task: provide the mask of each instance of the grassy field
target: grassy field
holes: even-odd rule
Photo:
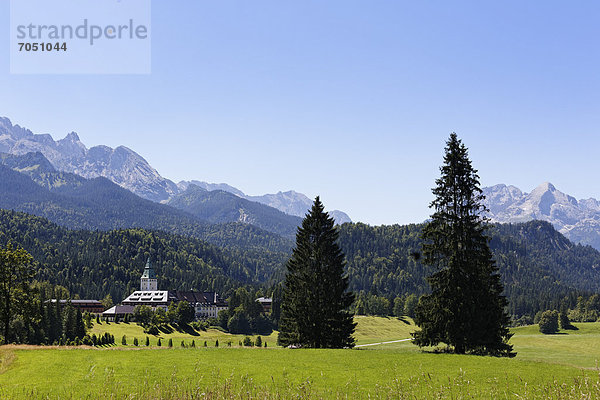
[[[208,347],[214,347],[217,340],[219,341],[219,346],[226,347],[228,342],[231,341],[233,346],[238,346],[238,343],[244,339],[245,335],[233,335],[222,332],[216,329],[208,329],[205,331],[189,331],[190,333],[174,330],[169,333],[162,332],[158,335],[152,335],[144,333],[142,327],[134,323],[109,323],[103,322],[100,324],[95,324],[89,333],[92,334],[101,335],[108,332],[115,336],[115,344],[120,347],[123,335],[126,335],[127,347],[132,347],[134,338],[137,338],[140,345],[144,347],[147,336],[150,342],[150,346],[156,346],[159,338],[161,339],[161,346],[167,346],[169,339],[172,339],[174,347],[180,347],[182,341],[184,341],[186,346],[190,346],[193,339],[195,346],[203,346],[206,340]],[[274,333],[269,336],[260,336],[264,344],[266,340],[268,348],[276,346],[277,338],[277,334]],[[255,340],[256,336],[251,338]]]
[[[150,346],[156,346],[159,338],[163,347],[167,345],[169,338],[173,341],[174,347],[179,347],[183,340],[188,347],[194,339],[196,347],[202,346],[206,340],[208,347],[214,347],[217,339],[221,347],[227,346],[227,342],[231,341],[234,348],[244,339],[245,335],[233,335],[222,332],[216,329],[211,329],[190,333],[174,330],[170,333],[162,332],[157,336],[144,333],[142,327],[134,323],[103,323],[95,324],[89,333],[98,336],[108,332],[115,336],[116,345],[121,348],[121,339],[125,334],[128,347],[132,347],[133,339],[137,338],[140,345],[144,346],[146,337],[150,338]],[[358,344],[366,344],[408,338],[415,327],[410,317],[405,319],[359,316],[355,318],[358,324],[355,336]],[[268,347],[275,347],[277,342],[277,333],[275,332],[268,336],[260,336],[263,342],[267,342]],[[255,340],[256,336],[251,337]]]
[[[190,338],[181,333],[172,333],[176,347],[155,349],[116,346],[112,349],[20,348],[5,346],[0,349],[0,398],[49,398],[53,399],[108,398],[122,399],[326,398],[520,398],[600,398],[600,386],[595,362],[600,359],[600,324],[577,324],[579,330],[557,335],[543,336],[533,327],[516,328],[512,341],[519,354],[513,359],[425,353],[407,342],[348,350],[293,350],[277,348],[269,343],[269,348],[212,347],[179,348],[179,342]],[[410,320],[358,317],[357,340],[362,344],[405,339],[414,328]],[[135,336],[137,327],[131,323],[95,327],[96,332],[108,328],[115,334]],[[211,338],[231,337],[221,332],[209,330],[193,337],[196,342]]]

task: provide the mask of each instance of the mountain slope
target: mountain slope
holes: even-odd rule
[[[41,186],[24,174],[13,170],[0,164],[0,208],[20,211],[44,217],[60,225],[73,229],[106,230],[124,228],[140,228],[160,230],[167,232],[186,235],[206,240],[219,246],[238,248],[244,251],[262,252],[267,257],[273,256],[279,261],[278,253],[286,253],[292,245],[290,241],[251,225],[239,223],[219,224],[211,224],[189,214],[166,205],[156,203],[139,197],[104,178],[97,178],[89,180],[81,178],[74,184],[66,184],[55,186],[50,189]],[[44,172],[45,177],[53,174]]]
[[[129,148],[121,146],[114,149],[107,146],[96,146],[88,149],[81,141],[77,133],[71,132],[63,139],[56,141],[48,134],[35,134],[29,130],[13,124],[9,119],[0,117],[0,152],[21,156],[31,152],[43,154],[57,171],[75,174],[88,179],[104,177],[143,198],[158,202],[163,202],[184,191],[191,184],[210,190],[224,190],[251,201],[262,203],[294,216],[303,217],[312,204],[311,200],[299,193],[293,191],[261,196],[247,196],[238,189],[226,184],[215,184],[198,181],[183,181],[178,184],[164,178],[141,156]],[[348,215],[335,209],[332,214],[338,224],[351,221]]]
[[[238,222],[251,224],[291,239],[295,237],[297,227],[303,222],[300,218],[289,215],[271,207],[244,199],[226,191],[218,190],[209,191],[192,184],[188,186],[186,191],[171,198],[167,204],[173,207],[187,212],[211,223]]]
[[[600,202],[594,199],[578,200],[558,190],[550,183],[546,182],[538,186],[530,193],[524,193],[514,186],[498,185],[482,189],[486,198],[485,203],[490,210],[488,216],[493,222],[508,223],[523,222],[536,219],[550,222],[553,226],[568,238],[577,243],[588,244],[600,250]]]
[[[244,194],[241,190],[226,184],[214,184],[198,181],[182,181],[177,184],[181,189],[185,190],[191,185],[195,185],[209,191],[216,190],[222,190],[236,195],[237,196],[250,201],[260,203],[276,209],[289,215],[304,218],[314,202],[305,195],[294,191],[280,192],[273,194],[267,194],[259,196],[252,196]],[[338,210],[329,211],[329,213],[339,225],[352,221],[348,215],[342,211]]]
[[[158,172],[149,165],[146,160],[129,148],[120,146],[115,149],[105,146],[98,146],[88,149],[80,140],[78,135],[73,132],[69,134],[63,139],[56,141],[48,134],[34,134],[30,131],[17,125],[13,126],[10,120],[6,118],[0,118],[0,152],[16,155],[22,155],[32,152],[42,153],[57,170],[76,174],[85,178],[105,177],[117,184],[144,198],[156,201],[165,200],[179,191],[176,185],[171,181],[160,176]]]

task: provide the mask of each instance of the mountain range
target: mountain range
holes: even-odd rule
[[[548,181],[533,189],[530,193],[526,193],[514,186],[501,184],[484,188],[483,193],[486,197],[485,203],[490,211],[486,214],[492,222],[507,223],[518,223],[533,220],[541,220],[549,222],[561,233],[574,242],[592,246],[600,251],[600,201],[592,198],[578,200],[560,191]]]
[[[121,146],[114,149],[107,146],[96,146],[88,149],[81,141],[77,133],[71,132],[63,139],[56,141],[48,134],[35,134],[31,131],[18,125],[13,125],[9,118],[0,118],[0,153],[19,155],[41,152],[56,170],[75,174],[88,179],[103,177],[141,197],[156,202],[167,202],[175,196],[184,192],[191,183],[210,191],[222,190],[247,200],[264,204],[294,216],[303,217],[312,204],[311,200],[303,194],[291,191],[261,196],[248,196],[238,189],[226,184],[213,184],[200,181],[181,182],[177,184],[163,177],[141,156],[129,148]],[[338,224],[352,221],[347,214],[338,210],[334,210],[330,212]]]
[[[96,146],[88,149],[74,132],[57,141],[47,134],[35,134],[29,130],[13,124],[6,118],[0,118],[0,162],[13,170],[26,174],[49,193],[36,193],[46,199],[50,196],[56,202],[56,195],[73,196],[78,190],[85,192],[88,200],[93,200],[89,194],[101,187],[123,201],[126,196],[104,182],[93,180],[104,178],[142,198],[128,203],[137,205],[143,198],[158,206],[162,203],[168,208],[160,208],[159,216],[166,212],[171,217],[192,219],[184,226],[190,226],[202,221],[208,224],[239,223],[255,226],[288,239],[293,238],[296,228],[313,202],[304,194],[293,191],[281,192],[259,196],[250,196],[226,183],[215,184],[197,180],[174,182],[161,176],[145,159],[131,149],[121,146],[115,149],[105,146]],[[484,188],[485,202],[490,211],[486,214],[492,222],[513,223],[540,220],[549,222],[560,232],[575,243],[588,244],[600,250],[600,201],[591,198],[578,200],[558,190],[550,183],[544,183],[528,193],[514,186],[501,184]],[[53,208],[54,212],[63,211],[59,220],[74,220],[81,204],[61,198],[62,206]],[[37,215],[43,215],[54,221],[46,206],[34,205],[21,197],[20,210],[44,209],[44,213],[38,210]],[[150,223],[150,214],[146,212],[143,227],[160,230],[165,225],[172,227],[172,222]],[[330,213],[339,224],[351,221],[347,214],[334,209]],[[107,222],[99,221],[98,229],[119,227],[114,218],[108,218]],[[104,210],[97,215],[108,215],[109,210],[96,202],[94,208]],[[140,210],[155,209],[144,202]],[[93,207],[85,212],[94,214]]]
[[[15,210],[43,217],[62,226],[73,229],[106,230],[129,228],[142,228],[161,231],[198,238],[222,247],[232,248],[239,252],[255,252],[287,253],[291,247],[291,240],[251,224],[227,221],[217,224],[210,223],[182,210],[141,198],[103,177],[87,179],[74,174],[56,171],[41,153],[29,153],[22,156],[0,155],[0,209]]]

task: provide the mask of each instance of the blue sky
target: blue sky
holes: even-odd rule
[[[577,198],[600,197],[600,130],[600,2],[517,1],[491,2],[339,1],[235,1],[175,0],[152,2],[152,75],[9,75],[9,39],[0,34],[0,114],[39,133],[51,133],[56,139],[76,130],[85,144],[126,145],[141,154],[164,176],[173,180],[190,179],[229,183],[252,195],[293,189],[311,196],[320,195],[328,208],[345,210],[353,219],[373,224],[422,222],[429,214],[430,190],[439,171],[445,138],[454,130],[466,143],[484,186],[499,183],[514,184],[527,192],[546,180]],[[9,24],[8,0],[0,1],[0,22]]]

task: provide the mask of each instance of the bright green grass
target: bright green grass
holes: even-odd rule
[[[157,349],[122,347],[107,349],[15,349],[8,347],[0,348],[0,399],[45,398],[58,399],[101,398],[130,399],[327,398],[503,398],[600,398],[598,371],[590,369],[600,355],[600,324],[575,324],[581,329],[565,335],[546,336],[539,333],[536,326],[515,329],[512,341],[519,356],[513,359],[424,353],[408,342],[368,347],[358,350],[288,350],[269,345],[267,349],[214,347],[190,349]],[[371,343],[406,338],[414,327],[396,319],[358,317],[357,337],[358,343]],[[125,333],[140,328],[133,324],[109,324],[108,328]],[[219,331],[208,331],[195,338],[222,337],[232,337]]]
[[[219,340],[219,346],[226,346],[228,341],[232,341],[232,346],[238,346],[239,341],[243,340],[244,335],[231,335],[215,329],[209,329],[197,332],[193,335],[180,331],[174,330],[170,333],[161,333],[155,336],[144,333],[142,327],[134,323],[109,323],[103,322],[97,325],[94,321],[94,325],[89,333],[99,335],[108,332],[115,336],[116,345],[121,346],[122,335],[126,336],[128,347],[132,347],[134,338],[137,338],[140,345],[145,346],[145,337],[149,337],[151,347],[156,345],[159,337],[164,347],[171,338],[175,347],[180,347],[182,339],[188,347],[193,339],[196,346],[203,346],[204,341],[207,341],[207,346],[211,347],[215,345],[215,341]],[[410,318],[405,319],[364,316],[357,316],[356,320],[358,324],[355,334],[357,344],[373,343],[410,338],[410,332],[415,331],[415,326]],[[277,331],[268,336],[262,336],[263,344],[266,340],[270,348],[277,345]],[[254,341],[257,336],[252,336]]]
[[[107,332],[115,336],[115,344],[120,347],[121,345],[122,336],[125,335],[128,347],[133,347],[133,339],[137,338],[140,346],[145,346],[146,336],[150,341],[150,346],[156,346],[159,338],[161,339],[161,346],[167,346],[169,339],[172,339],[174,347],[180,347],[182,339],[186,346],[190,346],[193,339],[196,347],[203,346],[205,340],[210,348],[214,346],[217,339],[220,347],[227,346],[227,342],[231,341],[233,346],[238,346],[239,342],[244,339],[244,335],[233,335],[222,332],[216,329],[209,329],[191,334],[185,332],[174,330],[170,333],[160,332],[157,336],[144,333],[142,327],[134,323],[109,323],[103,322],[97,325],[94,321],[94,325],[89,332],[91,334],[101,335]],[[269,347],[276,346],[277,340],[277,334],[275,332],[269,336],[261,336],[263,343],[266,341]],[[255,340],[256,336],[251,338]]]
[[[583,377],[587,373],[568,366],[542,364],[515,359],[373,350],[291,350],[285,349],[202,348],[198,349],[82,350],[20,350],[9,369],[0,376],[1,398],[12,398],[46,396],[53,398],[94,398],[100,394],[112,394],[118,397],[147,398],[149,387],[172,385],[169,398],[181,397],[198,387],[205,392],[214,389],[221,391],[228,378],[236,394],[265,390],[287,396],[298,394],[307,389],[318,396],[335,397],[342,395],[357,398],[380,394],[385,397],[409,391],[424,396],[432,396],[439,392],[448,395],[488,395],[513,397],[517,393],[531,397],[544,394],[544,385],[553,382],[572,384],[574,379]]]
[[[511,341],[518,353],[518,357],[522,359],[575,366],[585,368],[597,368],[600,364],[600,323],[574,323],[579,330],[567,330],[554,335],[545,335],[540,333],[537,325],[517,328],[513,329],[514,335]]]
[[[410,333],[414,331],[416,327],[410,318],[406,318],[400,319],[392,317],[388,318],[365,316],[358,316],[354,318],[358,325],[354,334],[358,344],[376,343],[403,339],[411,337]]]

